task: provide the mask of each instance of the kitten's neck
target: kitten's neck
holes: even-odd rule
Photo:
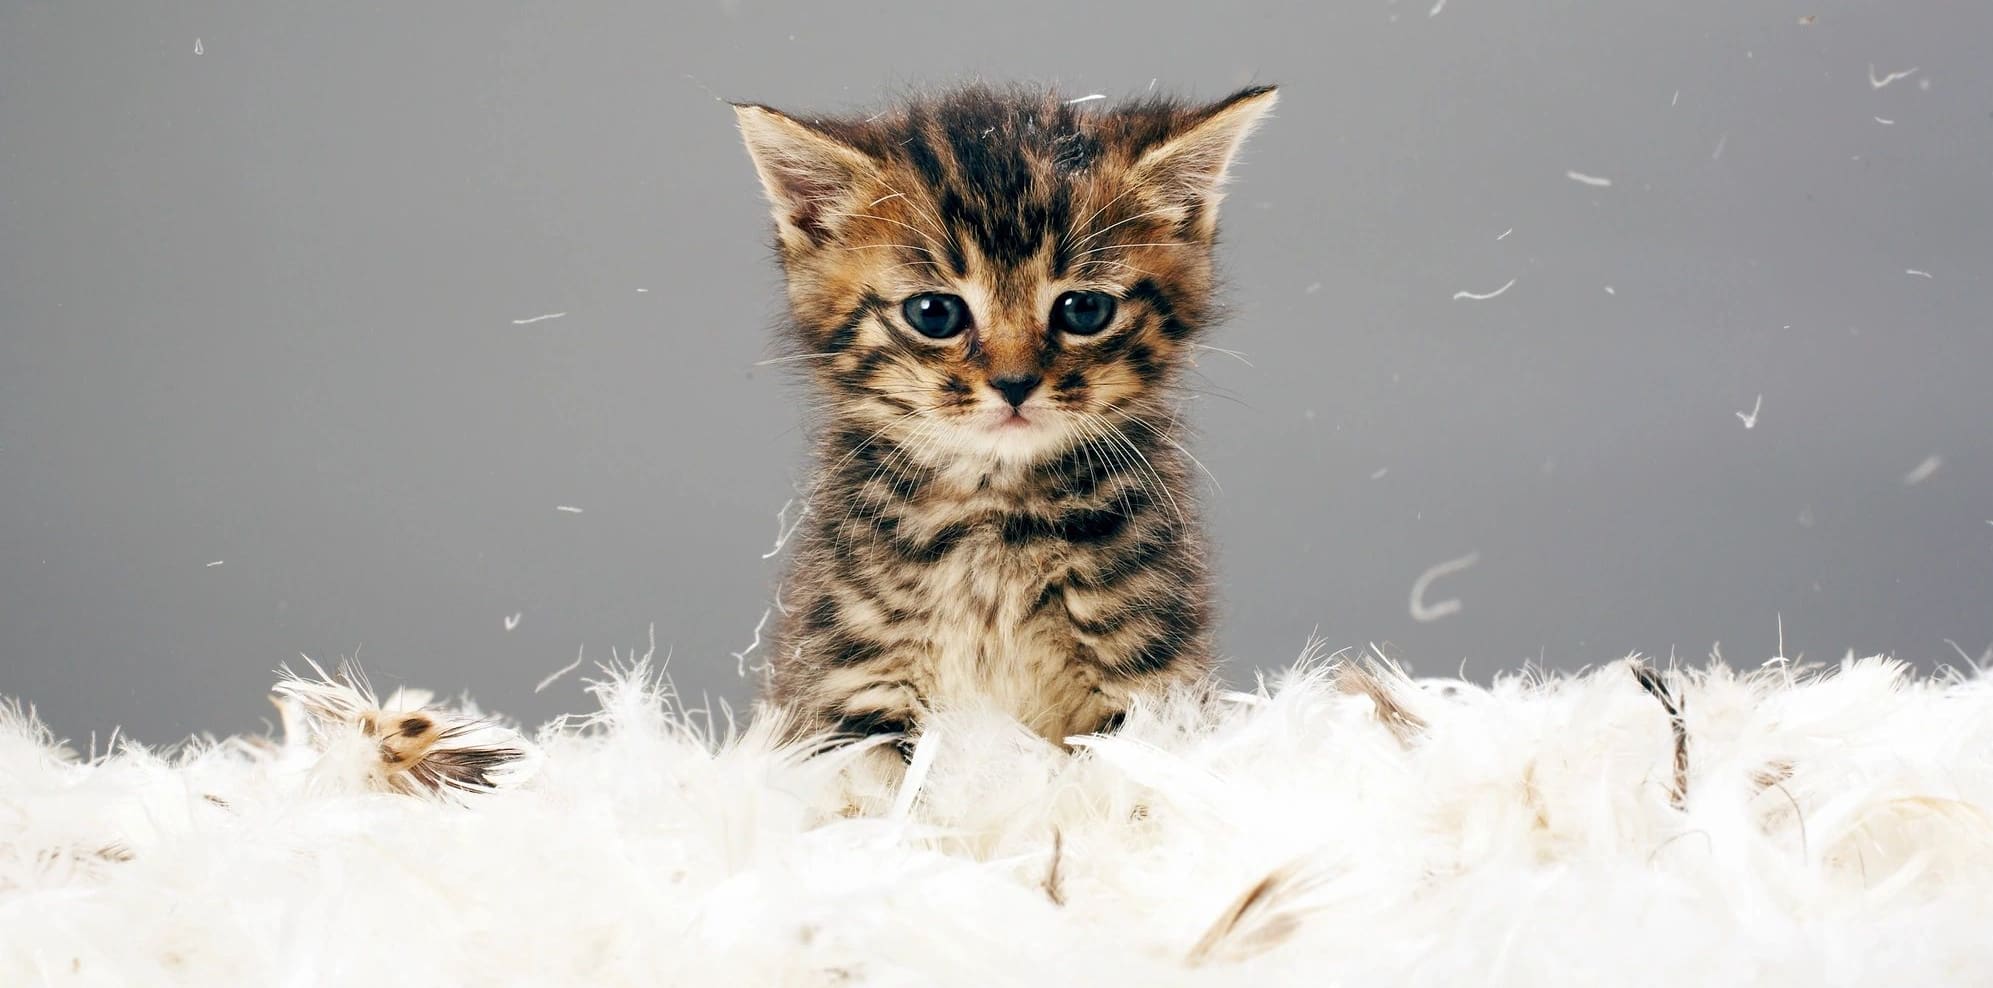
[[[833,424],[826,432],[820,447],[814,487],[820,508],[842,514],[853,503],[867,502],[882,506],[916,506],[939,513],[1019,510],[1107,500],[1123,503],[1129,495],[1157,504],[1187,505],[1191,499],[1186,455],[1164,423],[1135,420],[1134,426],[1081,437],[1065,448],[1033,460],[967,456],[937,457],[915,445],[875,435],[854,424]]]

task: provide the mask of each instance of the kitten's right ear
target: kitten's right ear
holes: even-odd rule
[[[841,214],[848,213],[863,178],[876,170],[876,163],[862,152],[827,133],[770,108],[753,104],[734,104],[742,136],[768,198],[783,244],[799,249],[819,247],[829,239]]]

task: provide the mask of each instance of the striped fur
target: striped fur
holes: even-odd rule
[[[1203,677],[1211,663],[1207,564],[1170,393],[1194,340],[1212,318],[1212,253],[1220,189],[1236,149],[1275,100],[1271,88],[1251,88],[1208,106],[1153,100],[1114,107],[977,87],[913,100],[875,118],[802,120],[758,105],[737,107],[744,138],[772,205],[792,316],[789,340],[813,384],[819,420],[816,473],[783,604],[787,617],[772,660],[770,695],[802,732],[911,733],[926,710],[991,703],[1050,740],[1109,727],[1136,694]],[[957,337],[933,340],[913,330],[902,301],[935,291],[966,301],[970,326]],[[1063,292],[1100,292],[1114,299],[1111,323],[1093,336],[1060,331],[1051,314]],[[992,382],[1042,380],[1014,410]]]

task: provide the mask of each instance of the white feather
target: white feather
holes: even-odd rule
[[[766,718],[742,730],[681,706],[646,659],[631,659],[591,686],[601,710],[539,731],[540,772],[517,787],[451,803],[332,783],[338,744],[229,739],[159,752],[128,743],[94,761],[60,747],[22,711],[0,713],[0,984],[464,983],[742,985],[1144,985],[1993,984],[1993,757],[1993,683],[1981,678],[1916,680],[1889,660],[1850,661],[1827,676],[1789,670],[1670,672],[1687,729],[1687,788],[1681,809],[1670,804],[1675,744],[1667,712],[1621,662],[1577,678],[1505,679],[1488,686],[1408,679],[1386,668],[1356,682],[1317,661],[1240,698],[1171,698],[1136,708],[1121,732],[1060,749],[989,709],[943,712],[925,730],[910,779],[884,748],[846,748],[811,758],[776,746],[780,729]],[[1060,905],[1045,891],[1056,839]]]

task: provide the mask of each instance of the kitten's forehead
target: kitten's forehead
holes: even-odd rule
[[[930,96],[915,97],[891,112],[846,125],[853,140],[881,159],[902,161],[939,180],[951,166],[970,169],[978,176],[987,175],[993,186],[1019,188],[1032,181],[1084,173],[1098,162],[1104,151],[1159,139],[1182,111],[1160,104],[1095,109],[1043,92],[1004,92],[974,87]]]
[[[944,222],[968,242],[952,249],[951,264],[959,275],[968,271],[970,257],[998,270],[1022,267],[1071,229],[1075,210],[1101,178],[1103,147],[1096,123],[1073,107],[1047,99],[1002,98],[978,91],[940,100],[915,103],[883,127],[885,159],[908,173],[905,177]]]
[[[1164,102],[1103,109],[1062,99],[1056,94],[970,88],[912,100],[886,115],[828,125],[830,130],[887,167],[892,189],[914,198],[967,240],[981,261],[999,268],[1020,266],[1069,234],[1086,212],[1097,208],[1140,148],[1161,138],[1184,111]],[[966,272],[966,257],[949,258],[958,275]]]

